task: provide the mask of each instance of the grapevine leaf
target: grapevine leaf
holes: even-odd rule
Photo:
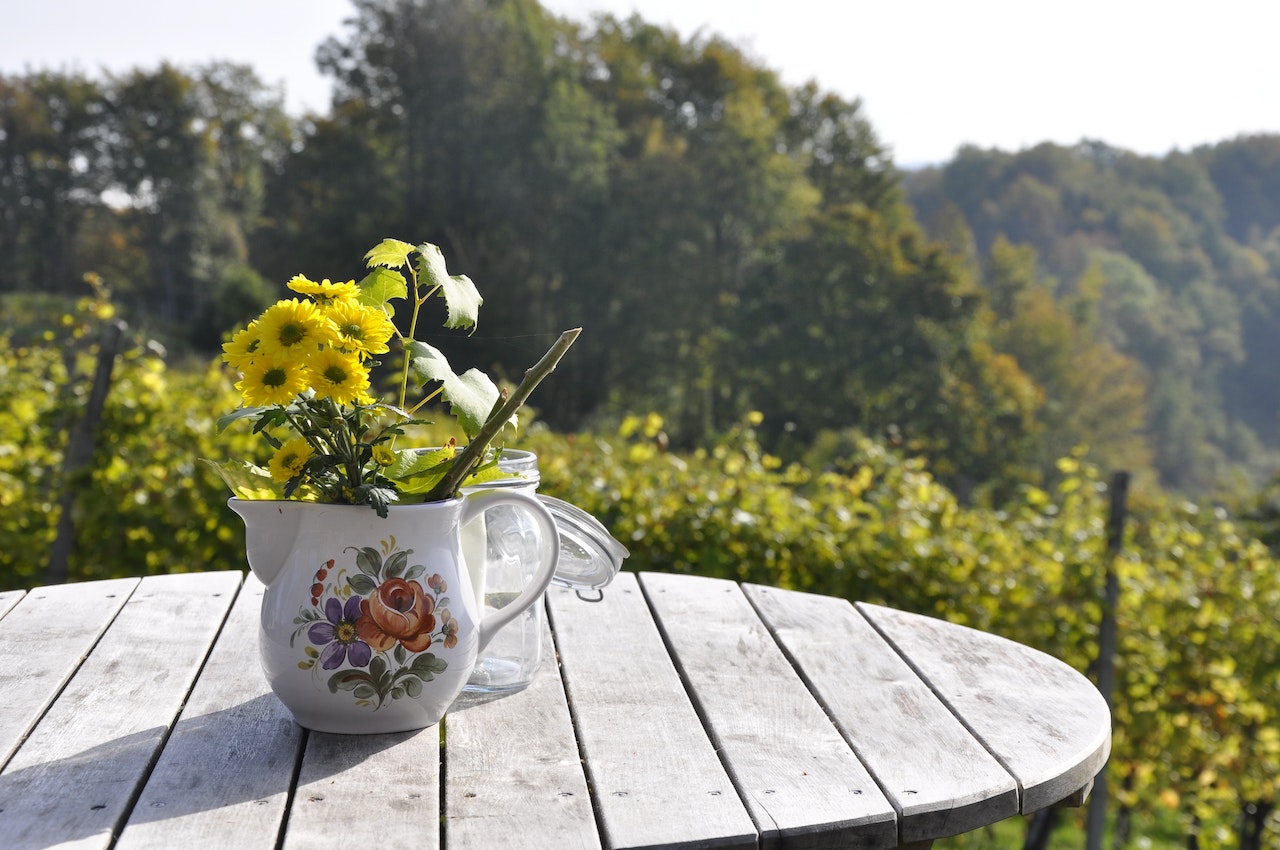
[[[389,302],[393,299],[403,299],[407,297],[407,282],[400,272],[379,266],[374,268],[358,283],[360,290],[359,301],[366,305],[384,309],[388,315],[394,315],[394,310]]]
[[[431,243],[423,243],[416,248],[419,254],[417,265],[423,282],[430,288],[438,291],[446,301],[447,315],[446,328],[474,328],[478,320],[478,312],[483,300],[473,282],[465,275],[449,276],[441,248]]]
[[[422,384],[434,381],[442,383],[442,395],[449,404],[451,411],[468,437],[473,437],[478,432],[502,396],[497,387],[488,376],[476,369],[470,369],[461,376],[455,374],[443,353],[428,344],[413,340],[409,345],[411,361],[410,366],[417,381]],[[513,427],[517,427],[517,419],[514,415],[509,422]]]
[[[404,494],[414,494],[428,492],[444,475],[456,454],[456,449],[452,445],[437,449],[410,449],[396,451],[396,461],[384,470],[384,475],[397,483],[398,489]]]
[[[398,268],[407,264],[409,255],[416,247],[404,241],[391,238],[386,238],[366,254],[364,258],[369,267],[382,266],[393,268]]]

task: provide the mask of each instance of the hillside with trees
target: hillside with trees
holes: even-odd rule
[[[453,272],[471,276],[486,299],[478,332],[431,342],[498,377],[515,378],[566,327],[585,331],[533,402],[537,409],[516,444],[539,453],[542,492],[567,498],[599,516],[633,553],[627,567],[695,572],[874,601],[970,624],[1043,649],[1096,676],[1104,621],[1116,624],[1115,746],[1108,766],[1112,846],[1264,848],[1280,836],[1280,569],[1280,498],[1254,497],[1275,468],[1280,397],[1280,135],[1238,139],[1150,158],[1092,143],[1008,152],[965,149],[939,167],[902,173],[856,101],[780,77],[714,34],[686,38],[636,17],[579,23],[550,16],[535,0],[356,0],[353,20],[316,53],[335,90],[326,112],[295,118],[248,67],[142,68],[100,78],[44,70],[0,79],[0,588],[245,564],[242,529],[226,507],[226,487],[196,459],[252,456],[252,435],[214,427],[240,398],[217,354],[225,335],[281,296],[292,276],[361,278],[361,253],[384,237],[423,237],[441,246]],[[1128,541],[1117,554],[1107,521],[1115,470],[1134,472]],[[971,835],[946,847],[1017,846],[1021,824],[1008,833]],[[105,370],[111,386],[89,428],[92,388]],[[1053,809],[1069,831],[1063,846],[1081,847],[1079,817]],[[1049,831],[1026,829],[1026,847],[1045,847]]]
[[[329,111],[293,120],[250,69],[221,63],[186,70],[168,65],[99,79],[47,71],[0,79],[0,292],[13,325],[49,297],[84,295],[83,275],[98,273],[131,326],[204,358],[215,353],[224,333],[279,295],[292,275],[358,277],[361,248],[389,235],[423,233],[490,294],[485,323],[471,339],[442,343],[448,352],[511,378],[562,327],[586,327],[575,353],[537,402],[545,422],[566,431],[643,410],[661,411],[673,446],[693,447],[759,410],[764,444],[787,459],[801,456],[819,439],[836,448],[865,433],[924,456],[963,497],[998,501],[1018,484],[1051,481],[1056,460],[1083,446],[1090,460],[1190,494],[1267,477],[1275,447],[1279,387],[1270,377],[1278,308],[1280,139],[1244,139],[1153,160],[1091,143],[1009,153],[964,149],[946,166],[903,175],[857,103],[810,85],[794,87],[716,35],[686,38],[636,17],[578,23],[554,17],[533,0],[358,0],[346,30],[318,47],[316,60],[335,85]]]
[[[1203,492],[1242,473],[1255,484],[1275,466],[1280,382],[1275,379],[1280,323],[1280,137],[1255,136],[1152,159],[1087,141],[1071,148],[1047,144],[1015,153],[965,148],[946,165],[910,174],[904,185],[927,231],[964,257],[984,284],[1000,322],[1012,325],[1034,323],[1039,302],[1055,301],[1078,327],[1077,337],[1107,351],[1112,370],[1092,375],[1099,385],[1086,394],[1094,403],[1129,398],[1097,414],[1115,426],[1127,418],[1128,435],[1090,428],[1086,419],[1077,436],[1108,447],[1100,457],[1138,458],[1144,446],[1165,485],[1190,492]],[[1049,359],[1021,358],[1045,388],[1058,387]],[[1079,408],[1068,387],[1061,387],[1052,402]],[[1069,369],[1095,371],[1081,355]],[[1034,335],[1043,340],[1052,330],[1043,327]]]

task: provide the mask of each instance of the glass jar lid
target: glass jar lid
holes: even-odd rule
[[[624,559],[629,556],[628,550],[614,538],[596,518],[574,505],[556,498],[539,494],[538,498],[548,509],[555,519],[560,539],[559,563],[553,579],[554,584],[578,590],[598,589],[610,583],[618,572]]]

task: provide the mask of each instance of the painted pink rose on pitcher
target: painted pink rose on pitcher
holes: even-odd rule
[[[447,660],[427,650],[435,645],[446,651],[457,647],[459,623],[449,613],[445,579],[438,573],[428,574],[426,566],[408,562],[413,550],[397,550],[393,539],[383,542],[381,551],[373,547],[348,547],[344,552],[354,552],[354,570],[340,564],[340,559],[328,559],[315,573],[313,586],[308,588],[311,605],[300,609],[291,643],[305,633],[307,640],[299,666],[318,675],[323,671],[333,671],[323,683],[317,678],[317,685],[333,692],[350,691],[357,704],[377,709],[388,701],[421,695],[423,684],[449,668]]]
[[[431,645],[436,623],[434,599],[426,595],[421,585],[399,578],[391,578],[380,584],[372,595],[360,602],[361,615],[355,623],[360,637],[376,650],[386,651],[394,647],[397,642],[410,652],[422,652]]]

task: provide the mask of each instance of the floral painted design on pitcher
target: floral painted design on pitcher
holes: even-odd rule
[[[537,499],[520,493],[489,492],[446,501],[392,506],[384,519],[366,507],[285,500],[231,500],[229,504],[245,521],[248,564],[264,586],[260,620],[260,656],[267,683],[301,726],[320,732],[375,733],[407,731],[436,724],[460,693],[480,651],[498,631],[540,599],[558,564],[559,539],[553,516]],[[461,547],[460,528],[498,505],[527,511],[537,525],[542,543],[536,570],[509,608],[479,613]]]
[[[330,692],[351,691],[355,704],[377,710],[390,700],[420,696],[424,685],[448,669],[447,651],[458,646],[459,622],[449,611],[448,583],[437,571],[420,583],[428,568],[423,564],[409,564],[413,549],[398,550],[394,536],[380,542],[380,548],[347,546],[343,553],[355,569],[335,566],[339,559],[329,559],[316,571],[310,591],[310,605],[300,609],[290,641],[291,647],[305,634],[298,667],[315,672],[317,687],[326,686]]]

